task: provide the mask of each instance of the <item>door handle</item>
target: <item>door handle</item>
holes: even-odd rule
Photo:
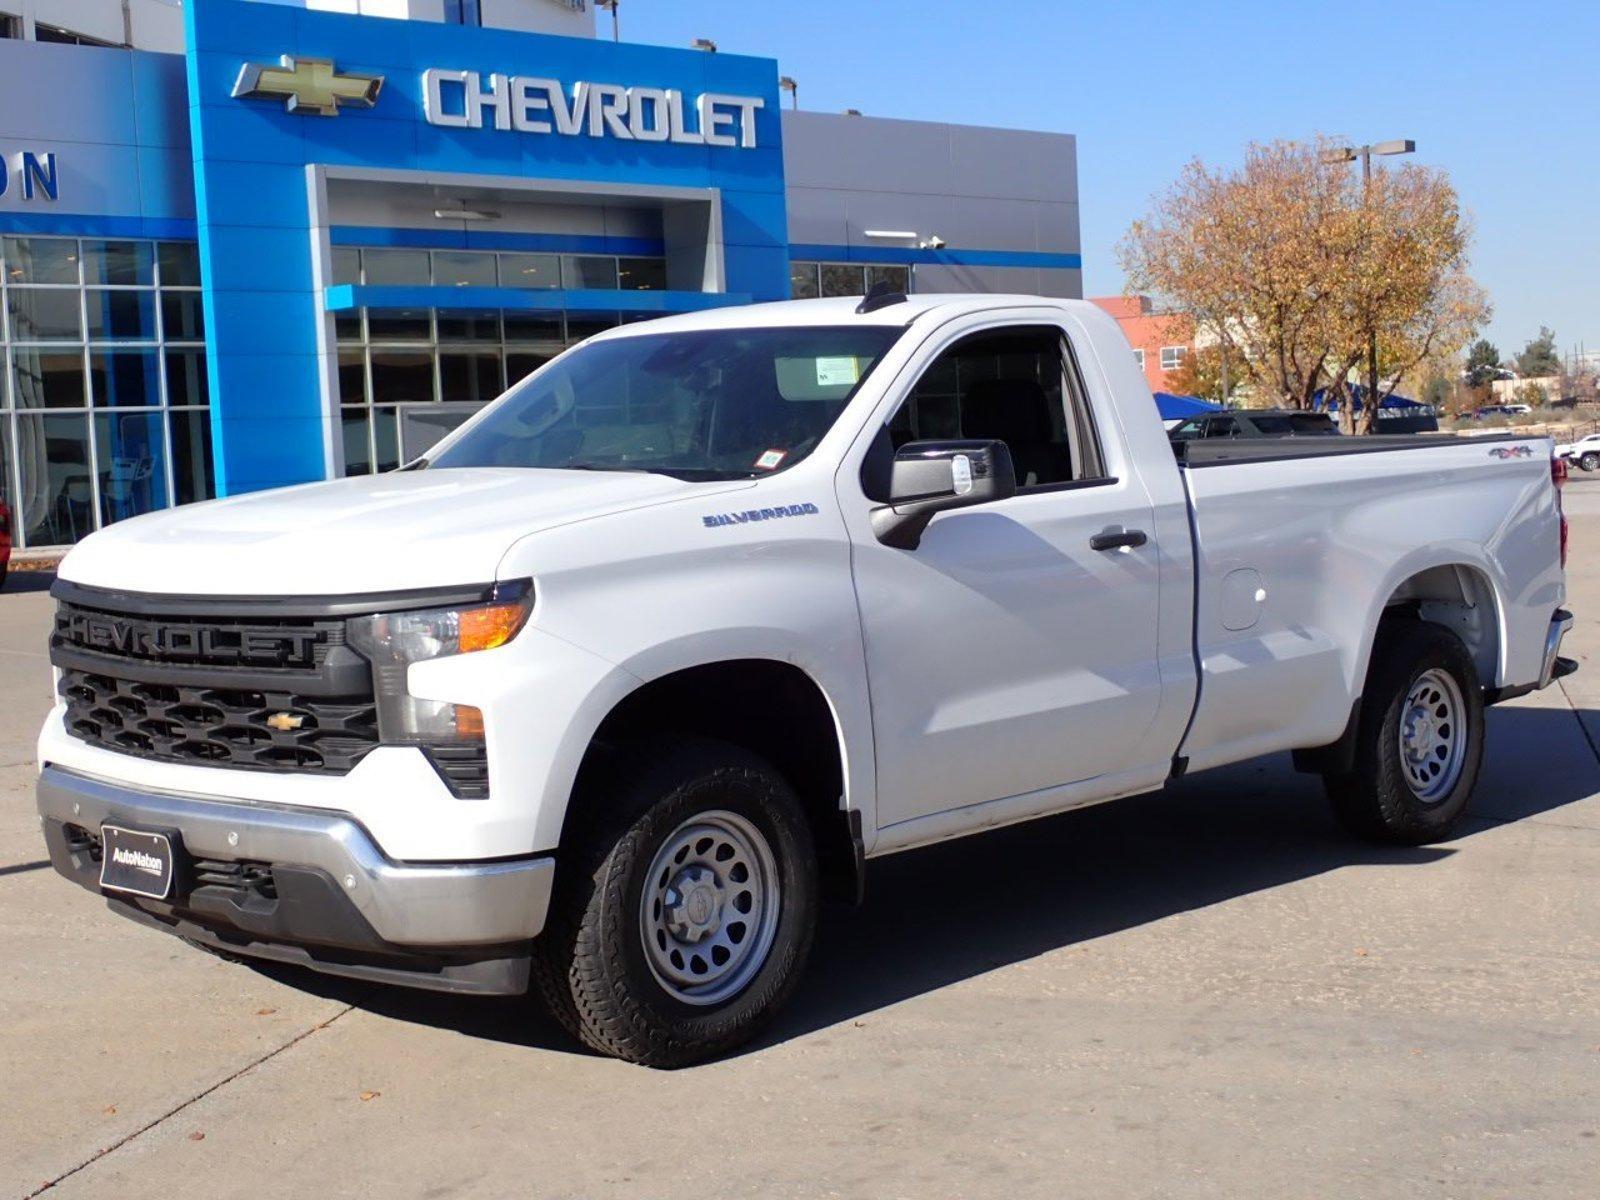
[[[1102,551],[1117,549],[1126,547],[1130,548],[1144,545],[1148,540],[1145,532],[1141,530],[1114,530],[1093,535],[1090,540],[1090,545],[1093,550]]]

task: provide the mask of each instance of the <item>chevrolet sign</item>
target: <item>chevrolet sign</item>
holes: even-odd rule
[[[249,63],[243,66],[232,93],[234,98],[247,97],[284,98],[286,111],[307,115],[337,116],[340,106],[373,107],[383,84],[383,76],[338,73],[333,61],[284,55],[277,66]]]
[[[423,73],[425,120],[435,126],[478,129],[486,127],[529,133],[753,149],[757,144],[755,113],[764,106],[763,98],[707,92],[690,98],[679,90],[581,81],[565,86],[555,79],[435,68]]]

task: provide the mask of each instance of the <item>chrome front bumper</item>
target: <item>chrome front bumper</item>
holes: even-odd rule
[[[97,892],[99,865],[75,829],[97,839],[103,822],[135,828],[176,831],[188,857],[227,863],[252,862],[293,869],[310,878],[326,876],[328,897],[341,896],[369,928],[379,944],[399,950],[503,946],[528,940],[542,931],[549,904],[555,864],[551,857],[457,864],[418,864],[390,861],[358,822],[338,813],[191,797],[132,789],[46,765],[37,784],[37,805],[57,871]],[[258,912],[255,931],[270,941],[324,941],[349,946],[349,937],[280,937]],[[140,902],[147,915],[163,905]],[[305,927],[307,912],[292,915]]]

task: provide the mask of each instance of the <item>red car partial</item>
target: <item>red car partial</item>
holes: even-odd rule
[[[12,543],[10,510],[3,500],[0,500],[0,587],[4,586],[11,554]]]

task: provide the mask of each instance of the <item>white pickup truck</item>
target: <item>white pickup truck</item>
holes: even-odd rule
[[[1286,749],[1324,778],[1338,816],[1359,835],[1413,844],[1450,835],[1479,776],[1484,706],[1562,675],[1564,525],[1549,441],[1524,437],[1251,439],[1169,445],[1149,391],[1115,323],[1090,304],[1030,298],[872,295],[665,318],[604,333],[561,355],[402,471],[221,500],[123,522],[83,541],[61,565],[51,651],[60,696],[39,740],[38,805],[54,866],[129,917],[220,953],[459,993],[539,993],[560,1022],[594,1049],[653,1066],[688,1064],[748,1040],[796,986],[823,895],[857,896],[870,858],[1152,788],[1190,772]]]

